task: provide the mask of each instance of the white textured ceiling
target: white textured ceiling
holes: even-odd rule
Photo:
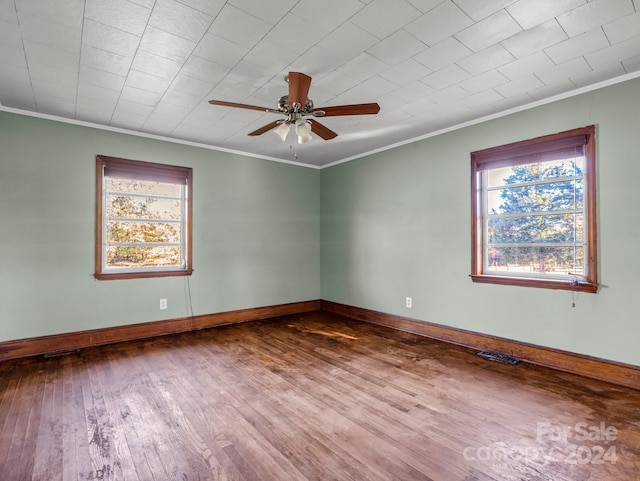
[[[38,113],[267,157],[319,166],[355,157],[447,128],[624,77],[640,70],[640,0],[105,0],[0,0],[0,101],[3,109]],[[271,132],[252,138],[246,134],[278,118],[277,114],[208,105],[207,100],[216,99],[275,108],[279,97],[288,92],[283,77],[289,71],[301,71],[313,77],[309,96],[317,107],[378,101],[380,114],[318,119],[340,136],[327,142],[318,137],[300,147],[291,133],[284,144]]]

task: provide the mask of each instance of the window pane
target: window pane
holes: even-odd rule
[[[487,184],[489,188],[503,185],[514,184],[526,182],[534,182],[553,179],[560,177],[572,177],[582,175],[584,159],[583,157],[577,157],[574,159],[566,159],[555,161],[519,165],[488,170]]]
[[[181,251],[179,246],[160,246],[156,247],[144,246],[110,246],[106,248],[107,262],[107,267],[114,268],[149,267],[153,266],[176,267],[182,266],[182,260]]]
[[[182,210],[181,201],[177,199],[169,199],[150,197],[136,197],[124,195],[107,195],[107,217],[111,218],[115,217],[149,219],[180,220],[182,215]]]
[[[568,214],[555,214],[531,216],[501,217],[492,217],[488,219],[487,228],[487,240],[488,244],[505,243],[552,243],[583,242],[583,214],[566,213]]]
[[[109,221],[107,224],[106,243],[180,243],[181,231],[180,224],[176,223],[150,222],[122,221]]]
[[[558,182],[510,187],[489,191],[487,195],[488,214],[530,213],[557,210],[583,209],[583,183],[582,179]]]
[[[149,181],[125,179],[110,177],[106,177],[106,190],[109,192],[115,192],[143,194],[149,194],[174,197],[180,197],[182,185],[178,184]]]
[[[487,251],[487,271],[492,273],[531,274],[564,275],[584,275],[583,265],[584,261],[584,247],[538,247],[534,246],[514,247],[496,247],[488,246]]]

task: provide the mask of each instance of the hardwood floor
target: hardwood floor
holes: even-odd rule
[[[64,357],[23,359],[0,363],[0,481],[50,480],[248,480],[279,481],[332,480],[579,481],[637,480],[640,472],[640,391],[524,364],[512,366],[479,358],[474,351],[326,313],[319,312],[88,349]]]

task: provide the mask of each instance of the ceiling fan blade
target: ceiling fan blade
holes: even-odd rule
[[[336,106],[319,108],[314,109],[313,112],[314,116],[321,116],[323,117],[330,116],[363,115],[368,114],[377,114],[380,110],[380,106],[376,103],[367,103],[363,104],[357,104]]]
[[[288,77],[289,89],[289,93],[288,97],[289,101],[289,105],[294,106],[295,102],[301,106],[298,108],[304,108],[306,104],[311,83],[312,78],[302,73],[296,72],[289,72]]]
[[[317,135],[325,140],[329,140],[335,138],[338,134],[331,130],[325,126],[314,120],[308,119],[311,124],[311,131]]]
[[[282,123],[282,121],[274,121],[248,134],[250,136],[257,136],[267,132],[278,126],[278,125]]]
[[[216,100],[209,100],[209,104],[215,105],[236,108],[240,108],[260,111],[263,112],[269,112],[273,109],[271,109],[264,107],[250,105],[246,104],[231,102]]]

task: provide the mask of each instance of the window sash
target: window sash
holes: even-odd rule
[[[595,126],[590,126],[562,133],[475,152],[471,153],[472,169],[472,269],[471,278],[475,282],[528,286],[593,292],[597,292],[597,239],[595,217]],[[559,183],[565,181],[582,182],[582,204],[569,209],[565,209],[494,214],[489,212],[488,193],[513,188]],[[540,242],[488,242],[490,219],[530,217],[548,218],[567,214],[574,215],[574,223],[581,216],[581,236],[575,231],[572,241]],[[583,264],[570,274],[536,273],[497,271],[490,266],[489,248],[565,248],[574,249],[574,256],[581,254]],[[488,187],[488,171],[495,169],[575,158],[584,157],[582,164],[582,174],[510,184],[504,184]]]
[[[192,274],[191,259],[191,191],[190,191],[192,172],[189,168],[101,156],[97,156],[96,161],[97,180],[98,210],[96,233],[96,279],[110,279],[163,276],[168,275],[188,275]],[[107,214],[108,210],[107,205],[108,199],[116,196],[151,199],[179,201],[179,219],[170,219],[147,217],[121,217]],[[150,242],[146,241],[116,242],[108,241],[109,226],[116,222],[132,224],[171,224],[179,226],[179,242],[169,241]],[[108,251],[115,247],[128,247],[146,249],[179,248],[179,262],[170,264],[119,266],[108,265]],[[150,194],[120,190],[116,191],[107,189],[107,184],[110,178],[125,179],[173,184],[180,186],[180,196]]]

